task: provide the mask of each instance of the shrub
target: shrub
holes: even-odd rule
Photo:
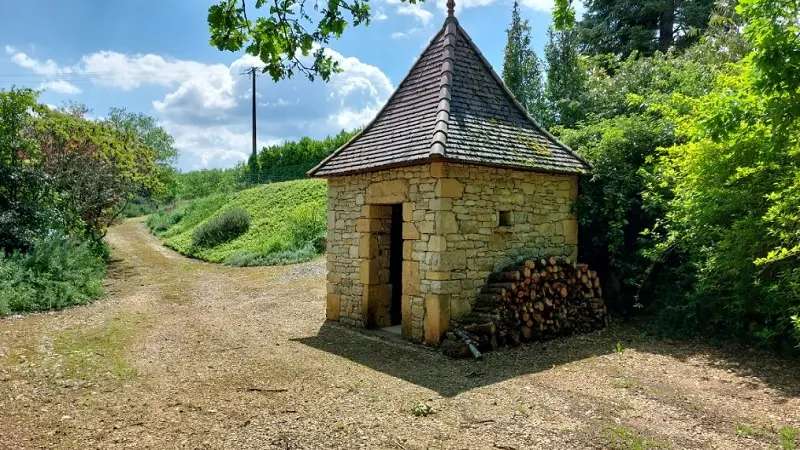
[[[154,200],[137,195],[133,200],[126,204],[120,215],[121,218],[128,218],[139,217],[156,213],[158,209],[157,204]]]
[[[163,233],[183,219],[184,215],[184,210],[174,210],[170,212],[162,211],[149,217],[146,224],[153,234],[158,234]]]
[[[28,253],[15,252],[9,255],[0,254],[0,315],[6,315],[10,313],[59,309],[70,306],[84,304],[101,296],[105,267],[102,259],[95,254],[88,243],[78,243],[61,235],[54,234],[35,241]]]
[[[198,227],[193,234],[192,239],[192,247],[213,247],[225,242],[227,242],[243,234],[249,229],[250,223],[250,218],[248,213],[242,208],[232,208],[221,213],[213,218],[208,222]]]
[[[323,202],[317,202],[296,207],[290,216],[287,224],[291,237],[291,241],[292,247],[300,249],[310,243],[318,252],[324,251],[324,246],[322,246],[327,231],[326,204]]]
[[[197,199],[192,201],[182,209],[183,213],[181,220],[173,226],[163,233],[163,237],[168,238],[188,231],[198,226],[203,222],[212,217],[224,206],[231,200],[229,194],[215,194],[208,197]]]
[[[227,265],[242,267],[293,264],[310,261],[320,253],[315,248],[311,243],[307,243],[304,247],[296,250],[286,250],[270,253],[261,254],[247,251],[236,251],[224,262]]]

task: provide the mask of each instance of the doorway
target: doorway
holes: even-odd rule
[[[396,204],[391,206],[390,235],[390,273],[391,297],[390,318],[392,326],[400,325],[402,321],[402,290],[403,282],[402,278],[403,270],[403,245],[402,226],[403,222],[402,211],[402,204]]]

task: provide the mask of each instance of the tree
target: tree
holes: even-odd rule
[[[30,89],[11,88],[10,90],[0,90],[0,254],[17,250],[25,251],[32,245],[35,238],[43,233],[54,219],[49,207],[53,197],[46,179],[38,166],[40,160],[35,141],[26,136],[25,132],[35,119],[32,113],[37,107],[38,94]]]
[[[53,190],[58,193],[60,213],[65,217],[68,231],[96,242],[104,236],[107,228],[115,220],[126,204],[137,193],[158,190],[158,167],[153,149],[140,143],[137,134],[122,132],[110,123],[87,120],[80,111],[73,108],[63,111],[42,107],[37,110],[37,117],[25,133],[38,143],[39,165]]]
[[[559,138],[594,164],[592,176],[581,179],[580,195],[576,203],[580,228],[580,259],[603,272],[605,282],[604,291],[613,306],[629,307],[636,303],[637,294],[646,299],[665,296],[654,291],[664,285],[669,293],[680,296],[684,291],[667,284],[663,263],[659,262],[656,270],[649,254],[658,238],[651,232],[664,218],[666,208],[662,202],[650,201],[665,188],[658,184],[648,185],[655,161],[663,147],[669,147],[679,142],[674,117],[664,114],[654,106],[670,102],[673,98],[694,99],[704,96],[713,86],[721,68],[741,58],[746,52],[741,44],[741,34],[734,28],[716,31],[682,53],[657,54],[651,57],[605,58],[596,57],[588,60],[586,88],[581,99],[581,108],[587,117],[573,128],[561,128]]]
[[[256,11],[267,5],[269,13],[252,21],[248,17],[248,8],[244,0],[223,0],[209,8],[207,19],[211,36],[210,43],[218,49],[234,52],[244,49],[247,53],[260,58],[264,65],[262,71],[269,74],[275,81],[291,77],[298,72],[312,80],[317,76],[328,82],[331,75],[340,70],[338,64],[323,47],[332,39],[341,37],[346,27],[369,24],[370,14],[369,0],[331,0],[327,2],[314,2],[311,12],[307,7],[305,0],[276,0],[268,3],[264,0],[255,0]],[[254,11],[250,10],[250,17],[254,17]],[[407,0],[414,4],[418,0]]]
[[[551,27],[548,31],[548,41],[545,47],[545,54],[547,65],[547,80],[545,86],[545,98],[552,115],[553,124],[565,127],[573,127],[585,116],[581,103],[586,85],[586,73],[577,50],[574,30],[554,31]]]
[[[177,194],[177,182],[175,178],[177,174],[173,166],[177,162],[178,152],[174,145],[174,139],[154,118],[145,114],[129,111],[124,108],[111,107],[104,123],[108,124],[122,133],[135,137],[139,145],[151,149],[154,155],[158,169],[155,176],[160,181],[152,186],[158,187],[157,191],[147,190],[137,193],[137,202],[149,202],[166,203],[174,200]],[[83,108],[83,114],[79,114],[82,109],[78,108],[78,117],[83,117],[87,111]]]
[[[693,275],[689,292],[664,304],[662,299],[655,297],[659,315],[664,320],[693,330],[712,329],[723,335],[752,339],[765,345],[779,347],[800,342],[800,226],[800,77],[797,73],[800,62],[797,44],[799,6],[797,0],[742,0],[737,9],[745,21],[744,35],[753,47],[752,53],[737,63],[725,65],[708,93],[698,98],[676,97],[657,107],[676,122],[680,141],[667,149],[659,160],[652,185],[670,187],[662,199],[668,210],[663,222],[665,233],[661,248],[683,253]]]
[[[587,0],[586,4],[587,10],[582,19],[577,25],[579,45],[582,51],[588,54],[612,54],[625,57],[636,52],[643,55],[650,56],[656,51],[666,52],[674,47],[684,49],[697,41],[709,24],[709,20],[716,0]]]
[[[154,118],[145,114],[128,111],[124,108],[110,107],[106,122],[122,132],[135,136],[140,144],[153,150],[158,165],[165,168],[171,166],[177,161],[178,155],[178,151],[174,146],[174,139]]]
[[[547,125],[550,121],[547,105],[544,97],[542,65],[531,45],[530,28],[528,20],[522,20],[519,13],[519,5],[515,0],[512,11],[512,21],[510,26],[507,30],[507,43],[505,48],[503,69],[502,73],[504,82],[518,100],[534,118]]]

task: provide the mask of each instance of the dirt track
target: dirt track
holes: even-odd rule
[[[616,326],[606,332],[492,354],[484,362],[452,361],[428,349],[384,340],[368,334],[324,323],[324,262],[273,268],[233,268],[192,261],[165,249],[135,220],[113,228],[108,237],[116,259],[110,272],[107,300],[66,311],[0,320],[0,449],[25,448],[464,448],[526,449],[531,448],[709,448],[732,449],[781,448],[781,432],[786,445],[800,446],[798,439],[786,439],[800,427],[800,363],[749,350],[720,350],[698,344],[647,339],[629,326]],[[413,417],[411,408],[422,401],[430,405],[435,413],[426,417]]]

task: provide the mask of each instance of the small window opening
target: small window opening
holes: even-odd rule
[[[499,211],[499,226],[509,226],[513,225],[513,222],[512,215],[511,211]]]

